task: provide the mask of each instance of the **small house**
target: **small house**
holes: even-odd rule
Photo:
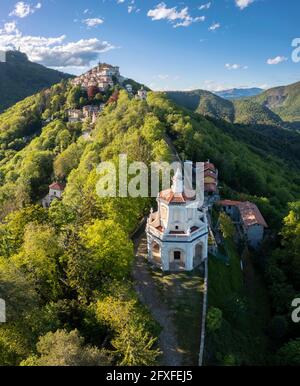
[[[60,200],[62,199],[62,195],[64,191],[65,187],[65,185],[61,183],[57,182],[53,182],[49,187],[49,192],[47,196],[42,200],[42,206],[45,208],[49,208],[52,202],[57,199]]]
[[[239,228],[249,245],[254,248],[257,249],[263,240],[265,231],[269,227],[257,206],[254,203],[228,200],[218,201],[218,205],[221,206],[225,213],[229,215],[233,221]]]

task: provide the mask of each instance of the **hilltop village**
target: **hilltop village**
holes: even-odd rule
[[[87,103],[80,108],[74,109],[69,109],[67,112],[69,122],[75,123],[80,122],[89,121],[92,126],[95,123],[98,116],[103,110],[105,105],[118,101],[119,89],[125,89],[131,97],[141,100],[146,100],[147,96],[147,92],[143,87],[139,88],[131,81],[121,76],[119,67],[104,63],[99,65],[82,75],[72,80],[72,84],[80,88],[86,95],[87,99]]]

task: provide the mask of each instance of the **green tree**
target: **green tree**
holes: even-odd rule
[[[136,300],[132,299],[117,298],[112,296],[109,296],[104,299],[97,302],[96,309],[96,314],[100,322],[107,324],[109,328],[113,330],[114,336],[112,340],[112,344],[116,350],[112,352],[117,359],[119,365],[128,366],[147,366],[155,364],[160,352],[155,346],[156,339],[152,337],[150,333],[145,327],[145,316],[139,310]]]
[[[220,220],[220,228],[224,239],[232,239],[234,236],[235,232],[235,228],[233,223],[229,216],[222,212],[220,215],[219,222]]]
[[[284,345],[278,352],[277,355],[278,364],[280,365],[293,366],[299,366],[300,364],[300,338],[297,339],[293,340],[292,340]]]
[[[129,273],[133,259],[133,245],[129,240],[127,235],[123,230],[120,225],[111,220],[96,220],[90,225],[86,226],[81,235],[82,240],[84,244],[90,251],[90,258],[93,263],[95,271],[106,277],[109,277],[122,279]]]
[[[59,258],[62,253],[62,249],[58,242],[54,229],[46,225],[28,224],[25,229],[24,238],[24,243],[19,254],[12,256],[12,260],[16,265],[20,269],[27,275],[34,284],[40,295],[49,300],[57,298],[61,291],[60,287],[58,263]]]
[[[207,320],[207,325],[208,331],[213,333],[213,332],[217,331],[221,328],[223,317],[222,311],[219,309],[215,307],[210,307],[209,311],[208,309]]]
[[[44,336],[40,338],[37,344],[37,349],[38,355],[31,356],[22,362],[20,366],[102,366],[109,365],[110,361],[105,351],[99,349],[88,345],[84,345],[84,339],[80,336],[78,331],[76,330],[69,332],[65,330],[59,330],[54,333],[50,332]]]

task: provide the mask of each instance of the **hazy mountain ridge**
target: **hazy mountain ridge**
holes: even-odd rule
[[[260,88],[235,88],[226,90],[219,91],[213,92],[213,93],[222,98],[231,100],[234,99],[238,99],[248,97],[256,96],[262,93],[264,90]]]

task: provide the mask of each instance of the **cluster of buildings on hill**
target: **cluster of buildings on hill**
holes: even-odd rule
[[[121,85],[125,83],[125,78],[120,75],[120,70],[118,66],[113,66],[109,64],[103,63],[92,69],[84,74],[81,75],[72,80],[72,84],[75,86],[79,86],[87,92],[89,99],[92,99],[98,93],[102,93],[106,91],[110,88],[117,84]],[[147,92],[143,87],[137,92],[136,97],[137,99],[144,100],[147,98]],[[124,87],[127,92],[132,95],[134,92],[132,84],[128,83]]]
[[[115,83],[114,80],[115,79],[120,83],[124,81],[124,79],[120,74],[119,67],[110,65],[105,63],[101,64],[82,75],[76,78],[72,81],[73,85],[81,87],[87,91],[97,89],[98,92],[105,92],[109,87],[113,87]]]
[[[88,93],[87,94],[90,101],[99,93],[105,93],[110,88],[117,84],[123,84],[125,80],[120,74],[119,67],[115,67],[108,64],[100,64],[86,73],[76,78],[71,81],[74,86],[78,86]],[[81,109],[70,109],[67,111],[68,117],[68,121],[74,123],[83,121],[90,118],[92,124],[94,124],[99,114],[103,111],[105,104],[101,103],[99,106],[91,105],[86,106]],[[142,86],[137,92],[135,96],[132,84],[128,83],[124,87],[130,96],[134,97],[139,100],[147,100],[147,92]],[[109,99],[107,104],[117,101],[120,93],[116,90]]]
[[[171,189],[160,192],[157,199],[158,209],[156,213],[152,210],[147,222],[146,234],[147,232],[148,258],[151,263],[159,267],[164,271],[192,270],[208,258],[208,237],[211,230],[210,218],[207,214],[209,208],[215,204],[229,215],[236,226],[240,238],[246,241],[252,248],[258,248],[263,240],[265,230],[268,226],[261,213],[255,204],[248,202],[232,201],[226,200],[220,201],[218,185],[218,170],[212,162],[208,161],[204,163],[204,195],[205,199],[203,205],[196,191],[186,193],[180,169],[176,172]]]
[[[68,117],[68,121],[72,123],[74,123],[86,120],[86,119],[90,119],[92,124],[94,124],[95,123],[98,116],[103,110],[105,106],[104,104],[100,104],[99,106],[93,105],[89,105],[85,106],[81,109],[70,109],[67,111]]]

